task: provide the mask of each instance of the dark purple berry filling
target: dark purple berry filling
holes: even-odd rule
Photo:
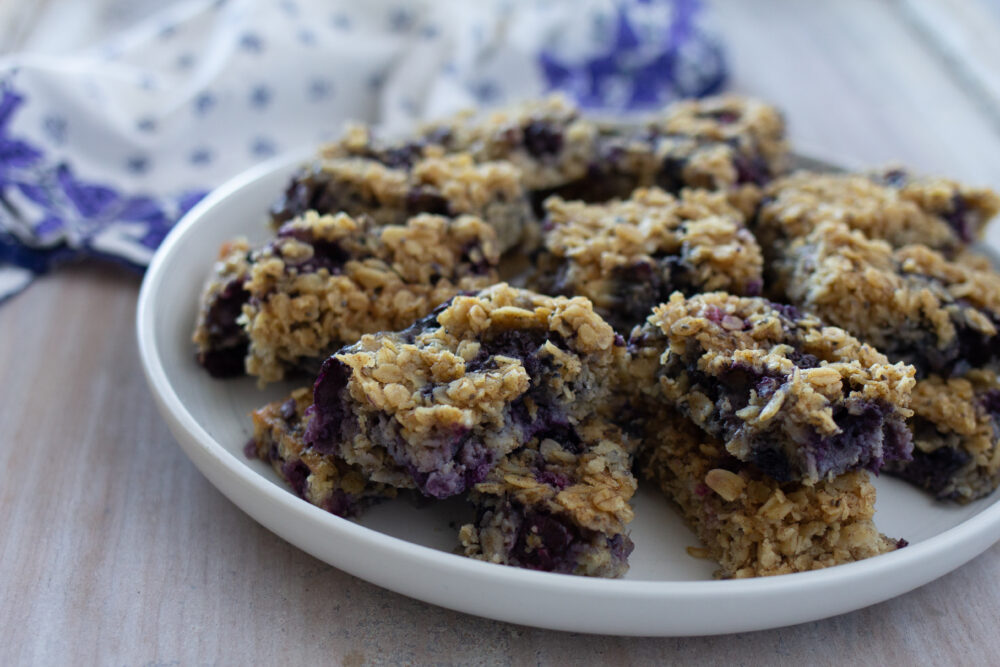
[[[351,371],[349,367],[333,357],[329,357],[323,364],[314,386],[314,404],[307,409],[307,414],[311,414],[312,418],[304,432],[304,441],[311,447],[324,454],[337,454],[337,444],[348,439],[354,435],[357,430],[357,420],[349,408],[345,394]]]
[[[603,541],[616,563],[624,564],[635,546],[627,535],[619,534],[610,538],[566,521],[561,516],[542,510],[532,510],[515,503],[506,502],[501,509],[506,522],[515,527],[507,557],[509,564],[527,569],[566,574],[573,573],[586,555],[587,551],[595,548],[594,543]],[[480,526],[489,513],[481,511]]]
[[[301,498],[305,498],[306,486],[307,480],[310,474],[310,470],[306,464],[300,461],[287,461],[282,466],[282,474],[297,495]]]
[[[412,216],[422,213],[434,214],[447,216],[452,214],[451,208],[447,199],[432,189],[425,186],[420,186],[409,191],[406,197],[405,204],[407,213]]]
[[[891,468],[893,474],[922,488],[943,500],[953,500],[960,497],[957,491],[946,491],[952,482],[953,476],[965,467],[971,459],[971,455],[959,449],[943,446],[930,452],[914,449],[912,460],[905,465]]]
[[[975,239],[978,228],[975,211],[969,208],[964,198],[960,195],[956,193],[952,197],[950,210],[942,216],[946,221],[954,230],[959,238],[965,243],[972,243]]]
[[[906,323],[898,336],[893,338],[884,351],[891,359],[905,362],[915,367],[918,379],[934,373],[946,377],[962,375],[971,369],[986,367],[1000,357],[1000,336],[990,336],[970,327],[963,316],[956,314],[951,321],[957,331],[955,338],[945,347],[939,347],[939,340],[935,334],[932,323],[921,321]],[[1000,331],[1000,316],[985,310],[978,311],[989,319]],[[956,305],[962,308],[973,307],[966,300],[957,300]]]
[[[732,110],[720,109],[700,111],[697,115],[701,118],[714,120],[722,124],[732,124],[736,122],[741,118],[740,114]]]
[[[733,163],[737,173],[737,184],[742,185],[746,184],[763,185],[767,183],[771,178],[770,168],[765,160],[759,156],[749,157],[737,152],[734,155]]]
[[[208,333],[208,349],[198,354],[198,361],[213,377],[222,378],[242,375],[244,371],[244,362],[249,342],[242,327],[236,321],[242,313],[242,308],[249,298],[249,294],[243,287],[243,278],[238,278],[229,282],[210,305],[205,318],[205,327]]]
[[[351,254],[337,242],[323,239],[316,239],[311,230],[286,225],[281,228],[277,234],[278,238],[293,238],[312,247],[313,255],[308,259],[299,263],[281,253],[281,243],[275,243],[269,244],[288,266],[292,267],[300,273],[312,273],[325,268],[332,276],[342,273],[344,265],[351,259]]]
[[[369,417],[365,427],[370,439],[383,447],[397,465],[408,472],[421,492],[432,497],[443,498],[462,493],[483,480],[496,463],[498,454],[479,441],[468,428],[442,428],[430,432],[417,450],[401,436],[398,423],[389,415],[380,413]],[[531,379],[529,390],[506,407],[505,427],[517,443],[526,444],[535,439],[552,438],[571,451],[579,450],[581,440],[570,422],[565,406],[558,404],[546,389],[545,375],[557,372],[549,358],[540,352],[547,341],[566,349],[566,343],[557,335],[541,330],[507,330],[482,340],[479,355],[466,363],[466,372],[473,373],[494,368],[496,355],[519,359]],[[308,410],[313,417],[305,432],[305,443],[322,453],[339,455],[341,445],[355,436],[359,428],[358,418],[351,410],[352,400],[348,393],[349,368],[334,357],[324,362],[314,388],[314,404]],[[419,333],[437,327],[436,316],[443,306],[404,332],[404,339],[414,340]],[[436,386],[429,384],[421,389],[423,396],[433,396]]]
[[[365,504],[359,502],[354,497],[340,489],[336,489],[322,501],[321,506],[323,509],[335,515],[347,518],[357,516]]]
[[[564,141],[562,131],[548,124],[540,121],[532,121],[523,129],[523,143],[528,153],[537,158],[541,158],[558,154],[562,149]]]
[[[244,456],[248,459],[258,459],[257,448],[257,444],[252,438],[248,442],[246,442],[243,448],[243,452]]]
[[[996,422],[1000,422],[1000,390],[996,389],[991,389],[981,394],[978,399],[981,406],[991,417]]]
[[[762,373],[742,364],[734,364],[729,370],[717,377],[710,377],[692,366],[686,369],[694,384],[712,400],[716,407],[715,413],[703,427],[714,436],[727,441],[740,436],[748,439],[751,452],[750,462],[776,481],[783,482],[798,479],[803,471],[814,467],[819,478],[855,469],[864,468],[877,472],[885,461],[908,460],[912,447],[912,435],[894,408],[879,400],[847,402],[834,406],[832,418],[840,431],[834,435],[824,436],[810,426],[803,426],[804,432],[797,433],[797,460],[789,460],[787,451],[781,444],[792,436],[782,432],[781,420],[775,419],[773,428],[746,435],[744,421],[735,414],[748,404],[752,389],[765,401],[781,387],[787,378],[777,375]],[[799,353],[799,360],[805,368],[818,366],[818,360],[812,355]]]

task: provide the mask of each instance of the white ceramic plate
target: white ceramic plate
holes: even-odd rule
[[[626,579],[602,580],[529,571],[471,560],[451,553],[457,541],[455,522],[463,517],[463,503],[454,501],[418,508],[405,501],[380,504],[356,523],[329,514],[294,496],[264,463],[246,460],[241,451],[250,434],[248,412],[285,394],[292,386],[272,386],[260,393],[250,380],[216,381],[196,365],[190,340],[199,292],[221,241],[245,234],[253,241],[267,238],[264,214],[303,156],[295,156],[266,163],[217,190],[179,222],[156,254],[141,288],[136,329],[142,362],[159,409],[187,455],[215,486],[258,522],[308,553],[356,576],[405,595],[464,612],[532,626],[582,632],[633,635],[701,635],[756,630],[804,622],[847,612],[905,593],[960,566],[1000,539],[1000,506],[993,497],[962,507],[937,502],[895,479],[878,479],[878,525],[885,534],[910,540],[910,547],[865,561],[814,572],[750,580],[712,581],[713,563],[689,557],[684,548],[696,544],[695,538],[657,492],[641,489],[635,502],[636,518],[630,530],[636,546]]]

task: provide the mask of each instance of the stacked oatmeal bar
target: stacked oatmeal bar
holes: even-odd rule
[[[984,226],[1000,210],[1000,198],[990,190],[970,187],[944,179],[916,179],[897,168],[869,174],[796,174],[769,184],[754,228],[758,238],[763,241],[771,295],[813,313],[878,348],[892,360],[914,365],[917,383],[913,393],[914,417],[908,422],[916,445],[912,459],[892,462],[887,470],[932,492],[938,497],[968,503],[997,489],[1000,478],[1000,422],[994,422],[993,383],[1000,358],[1000,278],[988,259],[972,251],[969,244],[981,237]]]
[[[472,519],[457,528],[456,551],[477,560],[551,572],[602,577],[624,576],[634,546],[628,530],[638,483],[653,483],[677,507],[704,545],[694,551],[718,562],[721,577],[752,577],[814,570],[894,551],[907,543],[884,535],[876,528],[874,474],[887,470],[943,499],[969,503],[1000,485],[1000,274],[970,248],[1000,205],[994,192],[895,168],[862,174],[793,172],[781,113],[756,99],[722,96],[673,104],[638,126],[591,120],[561,96],[423,125],[410,137],[387,140],[365,126],[354,126],[297,172],[270,212],[271,239],[255,248],[240,238],[225,245],[204,292],[194,334],[197,360],[215,377],[251,375],[261,384],[285,380],[307,385],[255,411],[247,455],[270,464],[296,495],[341,517],[356,517],[372,504],[410,493],[433,501],[461,496],[469,503]]]

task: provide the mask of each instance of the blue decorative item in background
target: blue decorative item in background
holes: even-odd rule
[[[640,22],[643,17],[630,15],[628,6],[619,5],[615,11],[613,27],[609,31],[606,45],[595,53],[576,62],[567,61],[545,48],[540,53],[540,63],[549,88],[564,91],[573,97],[584,107],[608,110],[645,110],[658,108],[675,99],[709,94],[721,88],[725,78],[721,45],[702,35],[695,19],[699,5],[693,0],[668,3],[674,10],[656,22]],[[694,43],[700,48],[697,57],[687,55]]]
[[[64,58],[17,55],[0,59],[0,302],[25,286],[34,275],[77,257],[100,257],[142,269],[173,224],[209,190],[263,158],[335,138],[346,119],[380,124],[388,132],[405,130],[416,121],[471,106],[501,105],[560,89],[590,109],[619,112],[650,110],[677,98],[715,93],[725,80],[721,45],[703,31],[697,0],[416,0],[371,0],[361,5],[350,0],[209,0],[185,3],[88,52]]]

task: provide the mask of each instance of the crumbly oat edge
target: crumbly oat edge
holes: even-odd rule
[[[665,494],[680,507],[683,515],[705,546],[688,550],[692,555],[712,558],[721,565],[715,576],[723,578],[740,578],[808,571],[855,561],[897,549],[900,543],[880,534],[873,522],[875,491],[865,471],[852,472],[818,484],[779,484],[746,466],[734,467],[721,444],[707,437],[691,423],[678,415],[667,415],[649,433],[640,456],[642,477],[657,483]]]

